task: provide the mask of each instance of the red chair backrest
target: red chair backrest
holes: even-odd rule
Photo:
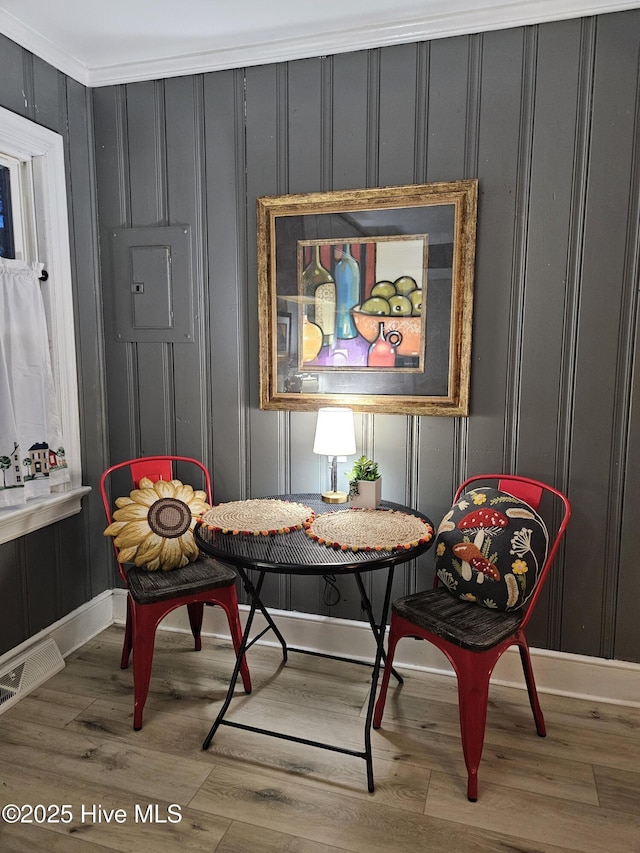
[[[539,575],[535,589],[526,605],[526,614],[520,626],[522,630],[528,622],[559,548],[571,515],[571,505],[567,497],[557,489],[534,479],[516,475],[496,474],[487,474],[483,475],[475,475],[465,480],[458,488],[454,497],[454,503],[458,501],[459,497],[473,485],[482,483],[486,485],[487,481],[497,481],[497,488],[522,500],[529,504],[533,509],[538,510],[542,497],[545,493],[555,498],[560,514],[555,535],[551,539],[546,559]]]
[[[212,500],[212,491],[210,474],[203,464],[194,458],[174,455],[155,456],[140,457],[115,464],[104,471],[100,478],[99,485],[103,505],[108,525],[113,521],[112,510],[112,502],[109,493],[110,489],[109,484],[113,474],[123,469],[128,471],[130,484],[133,489],[137,488],[141,479],[145,476],[153,482],[174,479],[174,467],[177,462],[195,466],[201,473],[203,486],[193,482],[189,482],[195,489],[204,488],[209,504]],[[119,551],[112,538],[115,555],[121,577],[126,582],[126,573],[118,557]]]
[[[143,477],[146,477],[155,483],[159,480],[169,480],[173,479],[173,467],[172,460],[168,458],[155,458],[149,459],[144,459],[140,461],[132,461],[129,466],[134,487],[137,488],[140,481]]]
[[[513,479],[501,478],[498,482],[498,489],[507,493],[523,501],[536,510],[539,507],[543,492],[543,487],[542,485],[518,479]]]

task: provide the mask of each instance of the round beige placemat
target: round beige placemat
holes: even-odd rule
[[[345,550],[387,550],[408,549],[431,540],[433,533],[432,526],[419,517],[393,510],[367,509],[352,509],[347,511],[325,513],[315,518],[306,528],[307,534],[320,544]]]
[[[218,530],[224,533],[252,535],[272,535],[278,533],[287,533],[300,528],[313,519],[314,513],[311,508],[299,503],[273,499],[254,499],[242,501],[236,501],[218,504],[201,515],[201,523],[213,530]]]

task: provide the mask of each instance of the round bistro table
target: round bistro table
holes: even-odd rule
[[[419,517],[430,526],[431,538],[405,548],[389,550],[346,550],[321,544],[309,536],[304,529],[296,529],[286,533],[271,535],[253,535],[225,533],[218,529],[211,529],[204,523],[197,524],[194,533],[197,544],[202,551],[237,570],[251,603],[235,665],[225,700],[203,744],[203,749],[207,750],[219,726],[224,725],[358,757],[366,761],[368,791],[374,791],[371,740],[371,730],[378,678],[384,656],[384,641],[395,566],[413,560],[431,547],[434,537],[433,525],[427,516],[411,508],[383,500],[380,509],[400,512]],[[243,654],[269,630],[273,631],[281,645],[285,662],[290,651],[372,666],[373,670],[364,731],[364,750],[354,750],[331,744],[243,724],[225,718],[232,699]],[[265,576],[272,573],[279,574],[335,577],[345,575],[353,575],[376,643],[374,663],[289,647],[260,596]],[[323,502],[318,494],[270,495],[270,499],[300,503],[308,507],[318,516],[330,512],[349,511],[349,504],[331,504]],[[386,586],[380,613],[375,616],[362,579],[363,573],[386,570]],[[263,614],[268,626],[251,640],[250,636],[256,609]],[[255,584],[248,572],[257,572]],[[401,677],[394,671],[395,677],[401,682]]]

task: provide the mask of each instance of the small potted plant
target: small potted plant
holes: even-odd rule
[[[355,462],[351,471],[346,475],[349,480],[349,496],[352,507],[361,508],[377,508],[381,501],[381,476],[379,472],[377,463],[363,455]]]

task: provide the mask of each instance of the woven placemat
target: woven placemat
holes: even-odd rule
[[[236,501],[218,504],[201,515],[200,522],[211,530],[218,530],[224,533],[251,535],[272,535],[280,533],[288,533],[310,522],[314,516],[313,510],[304,504],[274,499],[251,499],[253,500]]]
[[[320,544],[345,550],[388,550],[409,549],[432,539],[433,533],[432,526],[419,517],[398,511],[379,509],[352,509],[347,511],[325,513],[316,517],[306,528],[307,534]]]

